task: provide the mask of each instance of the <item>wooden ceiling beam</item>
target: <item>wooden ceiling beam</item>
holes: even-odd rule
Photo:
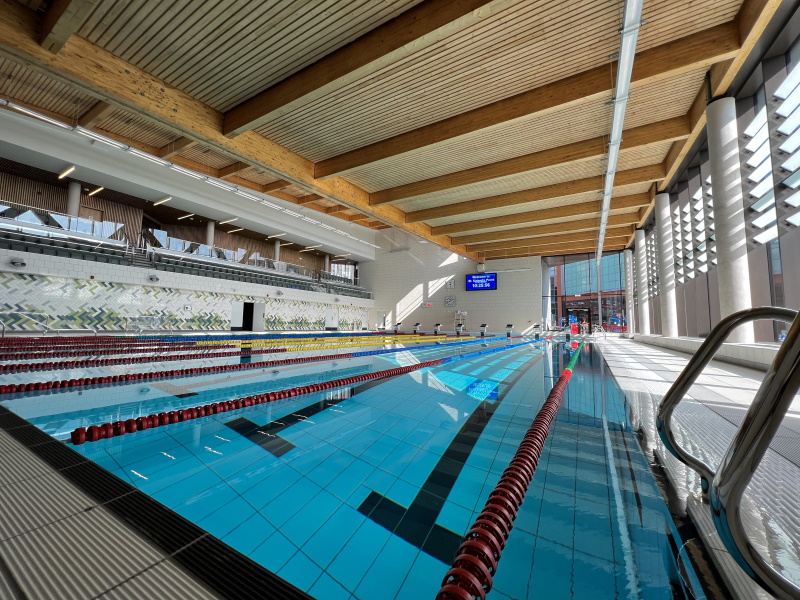
[[[357,214],[349,217],[348,220],[352,221],[352,222],[369,219],[372,217],[370,215],[362,214]]]
[[[192,147],[198,143],[195,140],[184,137],[180,137],[174,141],[169,143],[158,149],[158,156],[165,159],[170,159],[184,150]]]
[[[535,245],[539,245],[562,244],[566,241],[575,242],[596,242],[598,238],[599,229],[577,232],[572,232],[560,233],[555,235],[532,237],[479,244],[468,245],[469,250],[477,253],[512,248],[520,248]],[[623,237],[627,238],[631,232],[631,225],[625,225],[609,228],[608,227],[606,236],[612,238],[619,237]]]
[[[500,216],[439,226],[432,228],[444,236],[453,234],[512,225],[529,224],[549,220],[592,215],[599,215],[602,209],[602,200],[593,201],[554,207],[526,212]],[[612,211],[635,209],[649,205],[650,200],[648,193],[643,193],[612,198],[610,209]]]
[[[431,235],[430,226],[422,223],[406,225],[404,212],[390,205],[370,207],[368,193],[354,184],[339,178],[322,181],[314,179],[313,163],[282,146],[252,131],[246,132],[231,140],[222,134],[223,115],[187,94],[79,36],[73,36],[60,53],[54,55],[38,45],[38,35],[41,28],[41,16],[13,0],[0,0],[0,55],[40,74],[123,109],[139,117],[236,160],[240,160],[309,191],[373,216],[377,219],[400,228],[450,251],[474,260],[463,248],[450,243],[449,237]]]
[[[726,61],[721,61],[711,67],[709,76],[710,80],[710,91],[705,81],[700,88],[687,116],[691,124],[691,132],[684,142],[676,142],[668,155],[665,165],[666,176],[659,186],[659,191],[664,191],[672,182],[686,158],[688,153],[703,131],[706,125],[705,107],[709,99],[708,92],[714,97],[723,95],[736,77],[769,23],[775,16],[781,4],[781,0],[744,0],[733,22],[740,40],[738,51]]]
[[[604,176],[594,176],[589,178],[571,181],[515,192],[410,212],[406,213],[406,221],[412,223],[464,215],[522,204],[547,200],[583,193],[598,192],[603,188]],[[656,181],[664,177],[663,163],[617,172],[614,181],[616,187]]]
[[[606,98],[612,91],[612,78],[608,75],[616,69],[615,62],[561,80],[449,118],[315,163],[315,177],[324,178],[342,175],[360,167],[510,121],[595,99]],[[637,54],[634,62],[631,89],[693,71],[733,57],[740,48],[738,30],[735,22],[730,22],[673,41]]]
[[[340,205],[336,205],[338,206],[333,206],[326,209],[326,213],[329,214],[335,214],[350,210],[349,207],[344,206]]]
[[[317,194],[309,194],[298,199],[298,204],[304,205],[315,202],[315,201],[324,198]]]
[[[420,3],[264,91],[232,108],[224,116],[224,134],[232,137],[259,126],[355,82],[488,18],[514,4],[514,0],[425,0]]]
[[[265,184],[262,184],[262,192],[269,192],[273,190],[278,190],[291,184],[290,182],[283,180],[279,180]]]
[[[597,249],[596,244],[582,245],[574,245],[566,244],[561,246],[552,246],[532,247],[528,249],[519,249],[506,252],[500,251],[488,253],[482,257],[482,260],[498,260],[510,258],[515,258],[535,256],[552,256],[589,253],[594,253]],[[612,251],[624,249],[623,243],[610,243],[604,245],[604,251]]]
[[[91,129],[98,125],[110,114],[115,110],[115,107],[108,103],[107,102],[99,101],[78,119],[77,124],[78,125],[87,129]]]
[[[536,170],[604,156],[607,152],[607,137],[599,137],[514,158],[376,192],[370,194],[370,205],[377,205],[397,201]],[[626,130],[623,135],[622,151],[670,141],[685,139],[690,134],[690,126],[685,116],[679,117]]]
[[[221,179],[226,179],[239,173],[251,167],[246,162],[238,161],[233,164],[219,169],[219,173],[218,177]]]
[[[599,229],[599,219],[595,217],[571,221],[565,221],[543,225],[524,227],[492,232],[459,236],[453,238],[454,243],[461,244],[469,244],[517,239],[553,234],[561,234],[568,235],[573,232]],[[620,225],[635,225],[638,219],[638,213],[626,213],[609,216],[607,226],[612,227]]]
[[[41,46],[49,52],[57,53],[63,48],[67,41],[79,28],[99,0],[53,0],[46,11],[41,25],[40,40]]]

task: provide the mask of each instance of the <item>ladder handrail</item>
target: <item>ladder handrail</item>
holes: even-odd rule
[[[727,550],[740,566],[753,580],[780,599],[800,599],[800,588],[768,564],[750,541],[742,525],[740,508],[742,496],[800,387],[800,318],[797,311],[778,307],[759,307],[738,312],[726,317],[714,328],[663,398],[658,410],[656,423],[659,435],[667,450],[679,460],[700,474],[703,494],[709,497],[712,516],[717,531]],[[678,444],[671,427],[672,413],[691,386],[731,332],[741,324],[764,319],[793,322],[782,344],[717,470],[687,452]]]
[[[740,325],[757,320],[768,319],[786,321],[792,321],[798,312],[792,310],[778,307],[760,307],[737,312],[723,319],[716,325],[687,364],[684,369],[661,400],[656,417],[656,427],[660,438],[668,451],[680,461],[700,474],[703,494],[707,494],[710,482],[714,475],[714,469],[682,448],[675,438],[671,425],[672,414],[696,380],[733,330]]]

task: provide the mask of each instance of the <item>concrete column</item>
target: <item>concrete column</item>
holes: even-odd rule
[[[81,183],[74,181],[70,181],[68,185],[67,210],[66,209],[67,215],[75,217],[79,216],[81,189]]]
[[[274,260],[279,262],[280,258],[281,243],[280,239],[275,239],[274,242]]]
[[[330,255],[326,254],[324,256],[324,271],[329,272],[330,272]]]
[[[206,245],[213,247],[215,243],[215,222],[211,220],[207,221],[206,241]]]
[[[542,260],[541,268],[542,274],[542,295],[543,301],[542,324],[542,330],[546,331],[551,329],[552,312],[551,310],[552,306],[551,289],[551,283],[550,268],[546,261]]]
[[[660,306],[662,333],[663,337],[678,337],[678,325],[676,295],[676,285],[674,269],[674,253],[670,198],[668,193],[660,193],[655,196],[655,209],[659,262]]]
[[[648,280],[647,271],[647,260],[645,235],[643,230],[637,229],[635,233],[635,253],[637,276],[638,298],[638,305],[639,311],[637,317],[637,321],[639,326],[638,332],[644,335],[650,335],[649,300]]]
[[[718,280],[721,318],[752,307],[744,209],[739,157],[736,105],[734,98],[721,98],[711,102],[706,108],[709,160],[716,239]],[[752,323],[738,327],[728,338],[729,342],[750,343],[754,342],[754,331]]]
[[[635,330],[634,290],[633,269],[633,253],[629,248],[623,251],[625,275],[625,302],[626,304],[625,315],[627,322],[627,333],[626,337],[632,338]]]

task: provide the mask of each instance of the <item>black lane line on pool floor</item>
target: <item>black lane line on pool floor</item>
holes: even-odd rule
[[[225,425],[277,457],[282,456],[296,447],[292,443],[278,435],[280,432],[325,410],[340,403],[344,398],[338,399],[323,399],[278,419],[272,421],[262,426],[242,417],[223,423]],[[351,388],[350,398],[371,388],[381,384],[400,375],[373,380]]]
[[[360,512],[375,522],[423,551],[447,564],[451,562],[464,536],[435,523],[472,450],[507,393],[530,368],[541,360],[544,353],[540,353],[535,359],[528,361],[514,372],[514,376],[509,382],[500,382],[497,400],[493,404],[483,401],[464,423],[433,469],[415,498],[407,509],[373,490],[358,508]]]

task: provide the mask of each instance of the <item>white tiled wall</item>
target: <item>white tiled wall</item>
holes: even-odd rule
[[[456,310],[467,311],[466,331],[476,331],[481,323],[487,323],[491,332],[505,331],[506,323],[514,323],[516,332],[521,332],[542,321],[541,259],[537,257],[499,260],[486,262],[486,272],[502,271],[506,269],[530,269],[526,271],[498,272],[498,291],[465,291],[465,275],[476,273],[476,263],[443,250],[432,244],[423,244],[416,238],[395,230],[385,230],[390,233],[378,237],[377,243],[382,246],[375,261],[358,265],[361,284],[373,291],[375,306],[370,312],[370,325],[378,323],[385,312],[387,327],[402,320],[402,330],[410,330],[414,322],[421,322],[423,330],[431,330],[436,322],[443,323],[443,330],[452,331]],[[456,296],[456,308],[445,307],[446,296]],[[446,280],[454,281],[454,289],[447,288]],[[433,306],[424,307],[428,302]]]

